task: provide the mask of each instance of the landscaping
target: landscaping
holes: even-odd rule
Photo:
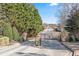
[[[25,3],[21,4],[16,3],[12,4],[4,3],[5,4],[0,4],[0,16],[1,14],[0,21],[0,30],[1,28],[0,33],[1,33],[0,36],[4,37],[4,36],[8,37],[10,42],[15,41],[23,41],[23,39],[22,34],[26,32],[28,34],[24,37],[28,37],[26,39],[29,37],[36,37],[36,36],[39,32],[43,30],[42,21],[37,9],[32,5],[34,4],[23,4]],[[7,40],[6,38],[5,40]]]

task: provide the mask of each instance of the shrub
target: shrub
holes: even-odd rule
[[[16,28],[15,27],[11,27],[11,24],[9,23],[3,22],[5,21],[0,21],[0,24],[3,28],[3,36],[5,36],[9,37],[10,41],[15,40],[17,41],[18,40],[21,38]]]
[[[6,36],[10,38],[10,40],[13,39],[12,32],[11,24],[9,23],[7,23],[1,20],[0,23],[1,27],[2,25],[3,31],[3,36]]]
[[[21,39],[21,36],[19,34],[18,29],[17,31],[16,27],[11,28],[13,29],[13,38],[16,42],[17,41]]]

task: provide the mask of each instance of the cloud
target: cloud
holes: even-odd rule
[[[59,4],[57,3],[50,3],[49,6],[57,6]]]

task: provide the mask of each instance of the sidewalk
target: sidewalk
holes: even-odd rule
[[[71,50],[71,51],[73,54],[73,56],[79,56],[79,43],[77,42],[62,42],[63,45],[70,50]]]

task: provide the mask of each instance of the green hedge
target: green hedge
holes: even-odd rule
[[[10,41],[12,40],[16,40],[17,41],[21,38],[16,28],[15,27],[11,27],[11,24],[9,23],[3,22],[5,21],[0,21],[0,24],[3,28],[3,36],[5,36],[9,37]]]
[[[12,30],[10,23],[4,23],[3,27],[4,31],[3,29],[3,35],[9,37],[10,41],[11,40],[13,39]]]
[[[13,38],[15,41],[19,41],[21,39],[21,35],[20,37],[19,33],[15,27],[13,27]]]

